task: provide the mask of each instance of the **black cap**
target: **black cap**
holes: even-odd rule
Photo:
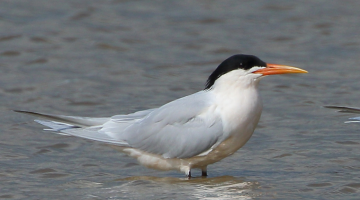
[[[259,59],[258,57],[251,55],[250,55],[237,54],[230,57],[223,61],[209,77],[207,81],[205,89],[207,89],[211,88],[217,79],[223,75],[233,70],[241,69],[246,70],[248,70],[255,66],[262,67],[266,67],[266,63]]]

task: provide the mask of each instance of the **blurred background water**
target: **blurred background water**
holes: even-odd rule
[[[360,1],[352,0],[335,1],[315,0],[295,1],[237,0],[154,1],[98,0],[2,0],[0,4],[0,118],[0,198],[5,199],[276,199],[358,199],[360,191],[360,124],[343,124],[346,119],[357,115],[338,112],[322,107],[328,105],[359,106],[360,18]],[[41,131],[42,126],[34,123],[32,117],[14,113],[11,109],[22,109],[48,113],[87,116],[108,116],[156,107],[174,99],[202,90],[208,76],[222,60],[236,53],[253,54],[268,62],[295,66],[308,70],[309,74],[266,77],[260,87],[264,103],[264,111],[258,127],[249,142],[235,154],[209,167],[209,177],[187,180],[182,173],[173,171],[165,172],[148,169],[139,165],[132,159],[103,144]]]

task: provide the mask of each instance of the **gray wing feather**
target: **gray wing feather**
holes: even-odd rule
[[[137,111],[137,112],[125,115],[116,115],[112,117],[111,118],[112,121],[117,122],[123,122],[132,121],[137,119],[141,119],[153,111],[157,109],[155,107],[154,109],[150,109],[141,111]]]
[[[221,120],[213,116],[208,115],[203,113],[208,112],[211,108],[211,98],[207,97],[205,92],[199,92],[192,95],[171,102],[151,112],[144,118],[129,126],[121,133],[117,134],[118,139],[126,141],[132,147],[148,152],[161,155],[166,158],[188,158],[199,154],[210,149],[221,138],[223,130]],[[105,131],[115,131],[115,129],[108,129]]]
[[[132,134],[131,135],[127,142],[133,147],[149,152],[161,155],[166,158],[187,158],[195,156],[209,149],[217,142],[221,135],[222,131],[222,127],[220,123],[214,123],[212,126],[208,124],[200,119],[195,119],[194,121],[186,123],[179,126],[170,124],[166,125],[163,127],[155,127],[146,133],[152,133],[151,135],[145,134],[146,135],[140,133],[146,130],[140,129]]]
[[[94,118],[43,114],[24,111],[17,111],[50,119],[50,121],[44,120],[37,120],[37,122],[51,128],[50,130],[58,131],[64,134],[75,136],[122,146],[127,146],[139,149],[148,152],[161,155],[165,158],[188,158],[208,151],[221,140],[223,132],[222,120],[214,114],[214,109],[211,96],[203,90],[192,95],[181,98],[171,102],[159,108],[146,110],[137,112],[127,115],[117,115],[110,118]]]
[[[127,142],[119,140],[116,139],[106,134],[103,134],[99,132],[100,127],[92,127],[88,128],[72,129],[67,129],[60,131],[69,135],[70,135],[87,139],[103,142],[115,145],[122,146],[128,146]]]

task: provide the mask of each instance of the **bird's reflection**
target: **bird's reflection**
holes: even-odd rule
[[[111,191],[116,191],[120,193],[132,193],[136,191],[138,193],[146,193],[151,190],[152,195],[156,195],[163,196],[165,191],[174,196],[168,196],[172,198],[177,197],[195,199],[252,199],[255,193],[252,191],[260,185],[256,182],[245,181],[245,179],[231,176],[224,176],[207,178],[201,177],[188,179],[188,178],[161,177],[145,176],[135,176],[122,179],[116,179],[115,182],[121,182],[124,184],[113,187]]]

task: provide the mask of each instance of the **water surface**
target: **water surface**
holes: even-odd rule
[[[355,0],[335,1],[237,1],[233,0],[191,1],[123,1],[115,0],[101,1],[83,0],[59,1],[36,0],[8,0],[0,2],[0,108],[2,125],[0,129],[0,198],[9,199],[239,199],[358,199],[360,187],[360,148],[359,125],[342,123],[357,114],[341,113],[322,107],[326,105],[335,105],[360,107],[359,62],[360,2]],[[14,113],[10,109],[23,109],[48,113],[87,116],[108,116],[156,107],[174,99],[202,90],[207,77],[223,59],[238,53],[255,54],[266,62],[291,65],[306,69],[309,74],[266,77],[262,82],[260,88],[264,102],[264,111],[258,127],[249,142],[234,155],[210,166],[208,178],[196,177],[187,181],[183,174],[174,171],[166,172],[151,170],[138,165],[136,161],[103,144],[41,131],[42,126],[34,123],[32,117]],[[195,170],[194,175],[199,176],[200,172]]]

